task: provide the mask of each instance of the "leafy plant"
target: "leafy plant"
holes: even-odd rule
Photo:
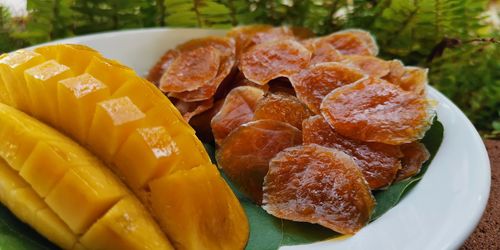
[[[498,28],[486,23],[485,13],[489,0],[309,0],[28,0],[29,15],[26,23],[17,23],[8,18],[4,9],[0,9],[1,16],[0,23],[0,51],[8,51],[17,48],[63,37],[112,30],[158,26],[227,28],[231,26],[256,23],[265,23],[275,25],[289,25],[307,27],[319,36],[346,28],[362,28],[371,31],[378,41],[382,56],[388,58],[400,58],[408,65],[418,65],[430,68],[430,83],[447,95],[468,115],[478,129],[487,137],[500,137],[500,128],[498,96],[500,64],[498,62],[498,42],[466,42],[497,37],[500,33]],[[462,41],[460,46],[451,45],[449,41]]]

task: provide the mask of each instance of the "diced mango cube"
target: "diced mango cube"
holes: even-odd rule
[[[32,107],[32,103],[26,83],[24,77],[24,71],[27,69],[44,62],[44,58],[40,54],[26,50],[19,50],[8,54],[0,59],[0,77],[2,77],[3,82],[8,91],[12,101],[15,107],[21,109],[22,111],[29,112]]]
[[[102,166],[92,164],[88,164],[73,168],[69,170],[48,195],[45,200],[48,205],[75,233],[79,234],[84,232],[99,218],[121,198],[126,194],[120,183],[107,171],[107,175],[103,173],[106,169]]]
[[[109,100],[98,103],[89,133],[88,139],[88,143],[95,153],[99,154],[101,158],[108,162],[111,161],[118,149],[121,145],[135,129],[139,127],[144,121],[145,114],[127,97],[118,98]]]
[[[27,187],[28,185],[18,174],[14,169],[12,169],[0,156],[0,201],[5,204],[6,204],[11,191],[17,189]]]
[[[53,60],[51,60],[31,68],[25,71],[25,75],[26,81],[31,98],[33,102],[32,113],[39,118],[54,125],[58,125],[58,120],[57,83],[59,81],[73,76],[73,72],[68,67],[58,63]]]
[[[8,91],[7,87],[3,81],[2,77],[0,75],[0,102],[9,105],[14,105],[14,104],[11,100],[10,95]],[[0,60],[6,56],[7,56],[7,54],[4,54],[0,55]]]
[[[180,152],[180,160],[179,164],[182,164],[182,169],[189,169],[208,162],[210,162],[210,159],[204,148],[198,140],[195,135],[192,135],[187,133],[183,133],[174,137],[174,140]]]
[[[85,73],[76,77],[66,79],[59,82],[58,87],[58,95],[60,118],[60,122],[61,126],[67,133],[71,135],[79,141],[86,141],[89,129],[95,112],[96,106],[95,104],[104,100],[110,96],[110,92],[107,86],[100,81],[93,77],[89,73]]]
[[[246,217],[239,202],[230,202],[235,196],[220,175],[215,166],[211,165],[203,165],[189,170],[182,170],[150,182],[152,206],[153,212],[159,217],[160,225],[173,241],[172,242],[177,249],[244,249],[249,230]]]
[[[35,147],[33,151],[26,161],[21,169],[20,174],[33,188],[37,194],[44,198],[52,189],[55,185],[64,175],[69,170],[68,162],[59,154],[57,150],[47,143],[39,142]]]
[[[46,207],[47,208],[39,210],[36,214],[36,218],[30,223],[34,228],[48,239],[64,249],[72,249],[76,243],[77,237],[70,229],[50,208]]]
[[[65,65],[72,69],[78,75],[83,73],[89,65],[91,60],[95,57],[102,57],[100,53],[93,49],[84,45],[74,44],[58,44],[56,45],[52,45],[40,47],[35,49],[36,52],[42,55],[46,58],[55,60],[61,64]]]
[[[115,205],[84,234],[80,241],[88,249],[133,249],[156,250],[173,249],[161,230],[157,227],[151,227],[154,223],[140,203],[129,197],[124,198]]]
[[[152,84],[139,77],[134,77],[126,82],[117,89],[115,93],[113,93],[113,98],[128,96],[142,111],[146,111],[158,104],[164,99],[159,97],[150,89],[145,87],[146,84]]]
[[[135,130],[122,146],[116,155],[113,165],[117,167],[117,172],[123,177],[132,189],[136,190],[142,188],[147,182],[153,178],[158,177],[170,169],[178,158],[179,152],[177,146],[168,132],[164,127],[152,127],[150,128],[139,128]]]
[[[100,57],[93,57],[89,65],[85,71],[101,81],[107,84],[110,89],[112,94],[119,88],[128,80],[137,76],[133,70],[113,60]]]

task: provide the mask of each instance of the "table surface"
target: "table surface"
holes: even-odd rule
[[[495,141],[491,140],[485,141],[490,159],[492,175],[490,196],[486,210],[477,228],[464,244],[460,250],[500,249],[500,140]]]

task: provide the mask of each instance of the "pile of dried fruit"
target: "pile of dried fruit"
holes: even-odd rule
[[[399,60],[387,61],[376,57],[379,49],[370,33],[360,30],[347,30],[316,38],[304,38],[304,33],[290,28],[259,25],[234,28],[224,37],[210,37],[193,40],[168,51],[150,72],[149,79],[170,97],[187,120],[195,127],[202,138],[213,138],[218,146],[217,157],[218,164],[241,191],[271,214],[280,218],[319,224],[341,233],[353,234],[368,222],[375,204],[371,191],[384,188],[395,182],[415,175],[430,155],[419,141],[430,127],[434,115],[433,104],[426,96],[427,70],[403,65]]]

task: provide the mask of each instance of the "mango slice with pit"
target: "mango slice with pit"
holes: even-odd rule
[[[243,249],[248,239],[249,229],[247,219],[239,202],[210,160],[201,142],[196,138],[195,133],[168,99],[153,85],[135,74],[133,70],[113,60],[107,59],[97,52],[82,45],[51,45],[38,48],[33,52],[14,52],[0,57],[0,72],[3,84],[9,90],[8,101],[0,101],[18,108],[60,130],[91,152],[83,162],[74,162],[65,168],[60,164],[67,160],[59,152],[51,150],[54,146],[72,154],[81,155],[64,140],[37,132],[37,140],[33,140],[33,136],[10,128],[3,130],[0,124],[0,151],[8,164],[28,180],[35,191],[75,234],[84,235],[75,244],[75,248],[86,247],[92,241],[97,249],[112,248],[149,249],[148,246],[157,249],[156,245],[138,244],[156,235],[156,229],[143,230],[144,234],[128,239],[121,238],[130,225],[117,223],[124,218],[120,213],[137,211],[134,204],[146,207],[145,214],[151,214],[165,235],[163,241],[170,240],[177,249]],[[23,83],[29,96],[28,101],[37,103],[37,107],[23,104],[28,102],[12,93],[5,82],[13,79]],[[129,187],[123,190],[111,188],[118,177]],[[151,219],[134,220],[130,221],[142,225],[150,224]],[[109,174],[93,174],[98,169],[105,168],[110,169]],[[5,58],[14,56],[19,63],[10,65]],[[136,196],[141,202],[124,202],[127,197]],[[39,165],[43,154],[47,154],[46,164]],[[51,170],[37,175],[38,171],[49,166]],[[60,202],[65,196],[72,204]],[[40,79],[35,76],[44,74],[51,76]],[[40,132],[46,128],[37,128]]]
[[[135,211],[133,220],[125,228],[137,228],[118,235],[119,239],[126,242],[143,240],[146,232],[149,241],[158,249],[174,249],[151,216],[138,200],[114,174],[89,152],[68,138],[58,132],[21,112],[6,105],[0,103],[0,141],[15,148],[19,148],[24,144],[31,147],[24,147],[26,153],[17,156],[26,158],[12,162],[19,163],[21,167],[15,168],[3,159],[9,158],[10,151],[0,149],[0,197],[2,202],[22,220],[29,224],[53,242],[66,249],[73,249],[78,239],[84,248],[93,249],[114,249],[114,245],[109,242],[105,246],[101,243],[92,241],[82,241],[83,237],[98,220],[105,227],[120,227],[120,225],[108,225],[114,221],[101,220],[107,216],[127,217],[130,211]],[[10,136],[12,134],[23,135],[22,139]],[[130,246],[125,249],[146,249],[140,247],[136,248]]]

